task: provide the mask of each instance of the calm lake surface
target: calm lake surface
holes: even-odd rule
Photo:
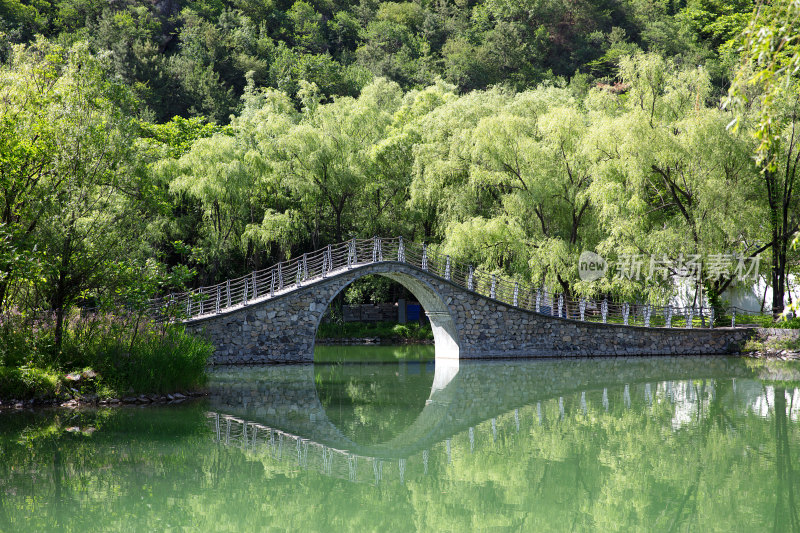
[[[318,364],[259,367],[224,367],[213,370],[208,398],[179,405],[78,410],[47,410],[0,413],[0,532],[95,531],[671,531],[800,531],[797,506],[800,501],[800,364],[723,358],[612,358],[572,360],[484,361],[434,364],[432,347],[317,348]]]

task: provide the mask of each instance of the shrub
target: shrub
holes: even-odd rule
[[[119,395],[131,392],[168,392],[196,387],[204,383],[206,363],[214,347],[202,339],[188,335],[180,324],[163,326],[144,321],[135,315],[83,314],[75,313],[67,323],[61,349],[57,351],[54,345],[52,321],[44,317],[31,318],[16,314],[5,316],[0,323],[0,366],[5,368],[0,398],[25,398],[47,395],[47,391],[56,390],[60,381],[67,373],[92,371],[99,375],[70,383],[70,387],[78,388],[84,393],[97,392],[104,396]]]

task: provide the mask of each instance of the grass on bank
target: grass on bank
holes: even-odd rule
[[[3,316],[0,325],[0,399],[10,400],[67,398],[77,393],[81,395],[96,394],[101,397],[119,397],[136,393],[163,393],[194,388],[204,384],[206,363],[213,350],[212,346],[204,340],[188,335],[181,326],[172,325],[164,327],[126,317],[107,315],[73,316],[67,325],[61,348],[56,349],[52,321],[41,317],[33,319],[19,315]]]
[[[736,314],[736,326],[741,327],[749,325],[764,328],[787,329],[800,329],[800,318],[780,318],[775,321],[771,315]],[[682,314],[674,314],[671,318],[671,327],[677,329],[686,328],[686,316]],[[650,321],[650,327],[666,327],[666,321],[662,314],[652,314]],[[704,319],[698,316],[694,316],[691,323],[694,328],[706,328],[710,325],[708,315]],[[715,327],[729,327],[733,318],[729,315],[715,317]],[[643,326],[643,317],[639,314],[629,318],[629,325]],[[624,323],[622,316],[610,315],[607,320],[608,324],[620,325]],[[587,319],[592,322],[601,322],[600,316],[594,315]],[[569,317],[576,320],[580,319],[577,315]]]
[[[378,338],[384,340],[433,340],[433,335],[430,323],[423,326],[416,322],[401,324],[390,322],[356,322],[334,323],[320,324],[317,334],[317,338],[332,339],[363,338]]]
[[[761,340],[753,339],[749,339],[742,348],[742,352],[755,352],[772,351],[776,352],[784,350],[795,352],[800,352],[800,339],[772,339],[766,342]]]

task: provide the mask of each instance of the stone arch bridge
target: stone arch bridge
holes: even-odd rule
[[[662,309],[624,304],[609,309],[608,301],[593,305],[585,301],[570,302],[537,289],[497,278],[454,263],[449,257],[431,253],[427,247],[394,239],[373,238],[334,245],[234,280],[153,301],[153,313],[169,319],[182,319],[190,331],[206,336],[216,347],[214,363],[312,362],[316,331],[331,300],[352,282],[366,275],[381,275],[403,284],[420,301],[432,325],[437,359],[516,357],[722,354],[734,352],[754,332],[745,328],[692,328],[697,319],[697,309]],[[664,327],[649,327],[654,316],[663,316]],[[680,317],[686,327],[669,327]]]

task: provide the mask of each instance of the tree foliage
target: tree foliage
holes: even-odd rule
[[[53,36],[5,48],[0,81],[4,106],[0,112],[2,207],[0,214],[0,300],[6,308],[28,300],[35,307],[68,307],[118,293],[143,295],[176,286],[197,271],[196,284],[213,283],[346,238],[398,234],[425,242],[482,270],[538,284],[568,295],[605,295],[663,302],[676,291],[671,281],[607,276],[594,284],[579,280],[577,265],[581,251],[594,250],[613,260],[635,253],[673,260],[692,254],[768,255],[764,270],[774,291],[773,310],[781,308],[795,257],[788,244],[797,230],[797,86],[794,80],[795,37],[792,28],[775,25],[767,41],[757,29],[767,13],[788,16],[793,4],[760,6],[748,27],[749,2],[689,1],[682,7],[670,2],[508,2],[491,0],[466,6],[418,2],[343,4],[299,1],[294,3],[203,2],[191,4],[37,4],[30,9],[5,6],[3,23],[11,41],[31,41],[30,31]],[[746,26],[750,47],[738,76],[740,129],[725,129],[735,115],[719,101],[737,56],[735,35]],[[716,307],[734,277],[702,275],[692,290]],[[763,117],[770,117],[769,155],[754,165],[749,154],[764,149]],[[148,283],[134,290],[137,264]]]

